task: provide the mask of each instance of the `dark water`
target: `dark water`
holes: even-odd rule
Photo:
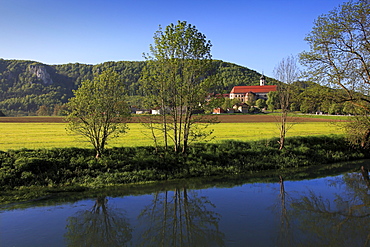
[[[275,183],[249,183],[245,181],[193,182],[164,183],[157,186],[152,185],[124,187],[109,191],[101,191],[93,195],[83,195],[79,196],[67,194],[58,197],[21,204],[13,205],[0,208],[0,246],[176,246],[370,246],[370,184],[362,173],[348,173],[337,176],[298,181],[279,181],[278,177]]]

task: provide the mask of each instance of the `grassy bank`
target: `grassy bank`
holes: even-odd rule
[[[220,143],[197,144],[192,146],[186,156],[173,153],[156,152],[152,147],[129,147],[113,148],[108,150],[106,156],[98,160],[94,159],[94,151],[90,149],[67,148],[11,151],[5,152],[0,152],[0,179],[1,199],[6,200],[24,199],[36,193],[34,188],[48,188],[44,191],[83,190],[90,188],[97,188],[109,185],[124,184],[198,177],[223,176],[231,176],[255,173],[269,170],[282,171],[288,168],[295,168],[315,166],[336,162],[368,158],[368,153],[362,150],[353,148],[346,143],[342,136],[295,137],[288,138],[286,149],[282,151],[278,151],[278,144],[276,139],[269,139],[250,142],[228,141]]]

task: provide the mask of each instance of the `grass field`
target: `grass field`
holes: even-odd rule
[[[0,137],[0,150],[19,149],[25,148],[30,149],[64,147],[91,147],[90,144],[79,137],[67,132],[65,123],[0,123],[1,134]],[[211,142],[216,142],[230,139],[244,141],[263,139],[278,137],[278,129],[276,123],[272,122],[253,122],[249,123],[221,123],[211,126],[214,131],[215,139]],[[289,131],[287,136],[303,136],[318,135],[343,134],[343,130],[340,128],[341,122],[301,122],[295,124]],[[108,147],[121,146],[144,146],[153,144],[151,140],[148,136],[148,132],[140,123],[128,123],[130,129],[127,134],[120,137],[109,142]]]

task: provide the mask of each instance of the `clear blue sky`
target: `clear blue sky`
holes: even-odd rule
[[[33,60],[49,64],[75,63],[96,64],[108,61],[139,61],[144,60],[142,54],[149,51],[149,46],[153,41],[153,35],[160,24],[164,27],[179,20],[186,21],[193,25],[209,39],[213,45],[212,50],[213,58],[238,64],[273,77],[273,70],[277,63],[283,58],[290,55],[295,55],[310,48],[303,39],[312,29],[314,20],[320,15],[327,13],[344,2],[343,0],[190,0],[186,1],[168,0],[0,0],[0,58],[7,59],[16,59]]]

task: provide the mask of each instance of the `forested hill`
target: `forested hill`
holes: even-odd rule
[[[14,60],[8,60],[0,59],[0,110],[7,115],[34,114],[42,107],[50,112],[54,110],[54,114],[58,115],[58,108],[72,96],[72,90],[77,89],[82,80],[92,79],[93,75],[108,68],[114,68],[121,76],[122,81],[126,84],[128,93],[131,96],[140,95],[140,83],[139,79],[146,62],[133,62],[129,61],[109,62],[96,65],[91,65],[74,63],[59,65],[50,65],[39,63],[34,61]],[[212,69],[209,71],[208,76],[214,78],[217,84],[214,90],[217,93],[228,93],[235,85],[258,85],[261,74],[242,66],[214,59]],[[267,78],[267,83],[273,84],[273,79]]]

